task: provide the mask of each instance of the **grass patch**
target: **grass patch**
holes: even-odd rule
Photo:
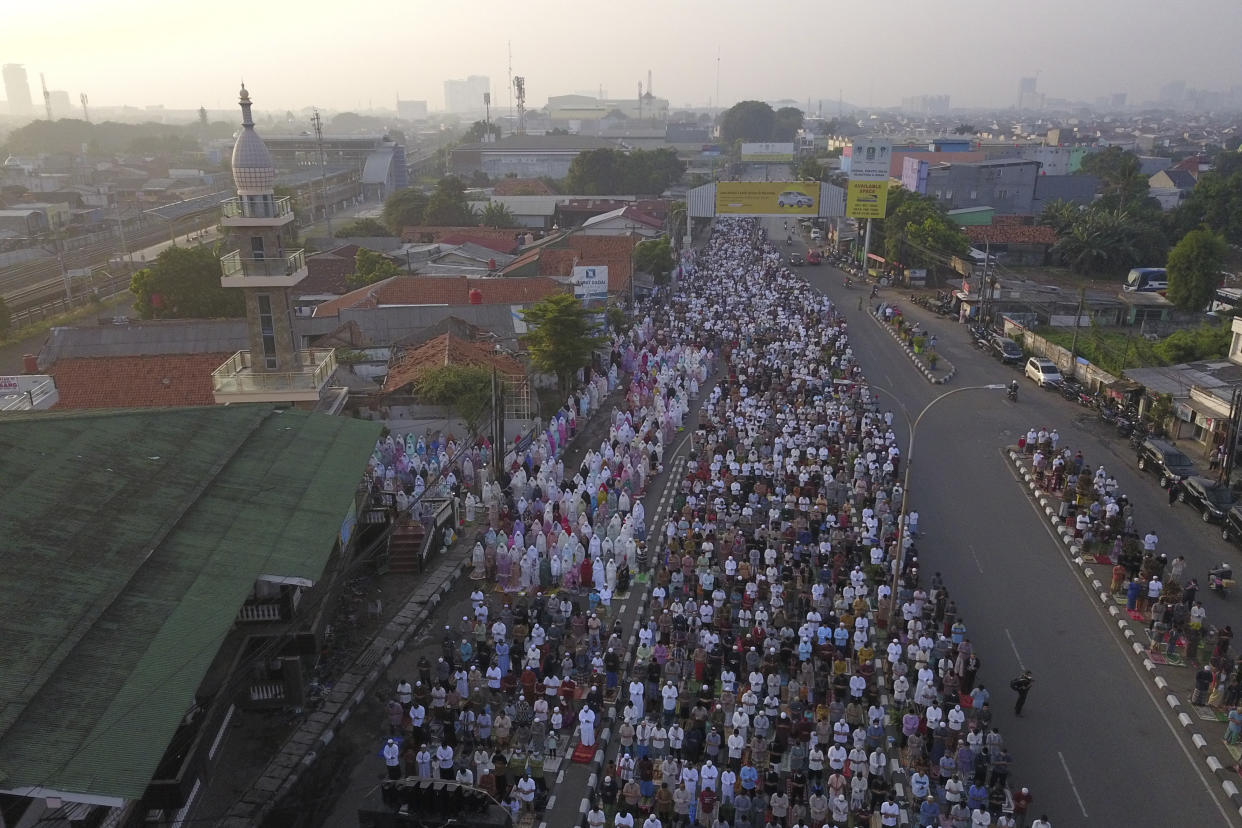
[[[42,319],[36,322],[12,328],[0,339],[0,346],[12,345],[46,332],[53,327],[68,325],[83,319],[96,316],[103,309],[116,306],[133,298],[133,294],[126,290],[96,302],[93,301],[74,309]]]
[[[1231,336],[1231,329],[1223,325],[1204,324],[1197,327],[1177,331],[1166,337],[1153,341],[1131,333],[1094,326],[1079,329],[1075,347],[1076,353],[1103,370],[1119,374],[1127,368],[1161,366],[1223,357],[1227,355]],[[1061,328],[1043,328],[1035,331],[1054,344],[1069,349],[1074,341],[1074,331]]]

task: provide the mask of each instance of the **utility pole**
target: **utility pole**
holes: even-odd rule
[[[872,219],[868,218],[866,224],[864,242],[861,264],[863,271],[863,278],[865,282],[867,274],[867,263],[869,260],[869,254],[871,241],[872,223]]]
[[[324,213],[328,236],[332,237],[333,233],[330,215],[330,204],[328,198],[326,186],[326,158],[323,143],[322,120],[319,112],[316,107],[313,111],[312,123],[314,127],[318,148],[320,167],[320,184],[324,209]]]
[[[45,78],[43,73],[40,73],[40,79],[42,87],[42,92],[45,104],[46,116],[47,120],[49,123],[54,120],[50,94],[49,90],[47,88]]]
[[[1218,483],[1227,484],[1231,474],[1238,432],[1238,418],[1240,413],[1240,396],[1242,389],[1235,387],[1231,393],[1230,414],[1224,440],[1222,444],[1226,451],[1218,472]]]
[[[1070,351],[1072,377],[1076,375],[1076,366],[1077,362],[1076,347],[1080,324],[1080,320],[1085,298],[1085,287],[1081,287],[1079,293],[1079,300],[1075,315],[1074,328]]]

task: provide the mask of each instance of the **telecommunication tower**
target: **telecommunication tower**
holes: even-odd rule
[[[514,76],[513,81],[514,93],[516,98],[517,108],[517,134],[525,134],[525,99],[526,95],[525,86],[525,79],[521,76]]]
[[[45,78],[42,72],[40,73],[40,77],[42,88],[42,92],[44,100],[47,120],[50,122],[54,120],[51,102],[51,98],[50,93],[47,88]]]
[[[87,94],[83,92],[84,93],[80,93],[80,101],[82,108],[84,121],[90,122],[88,107],[88,98]]]

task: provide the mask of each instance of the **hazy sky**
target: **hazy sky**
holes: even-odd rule
[[[1242,35],[1238,0],[1186,0],[1178,5],[1152,0],[1048,0],[1022,4],[992,0],[954,0],[943,4],[898,0],[844,3],[837,0],[624,0],[620,2],[463,0],[347,3],[339,0],[216,0],[40,0],[7,4],[0,34],[0,63],[26,63],[35,102],[40,100],[38,73],[45,72],[49,88],[88,93],[93,105],[231,106],[243,77],[261,111],[316,105],[332,109],[392,108],[395,97],[427,100],[432,110],[443,108],[443,79],[483,73],[492,79],[493,103],[507,110],[507,43],[512,42],[513,73],[526,76],[529,104],[542,107],[549,95],[603,89],[611,97],[630,97],[652,70],[654,92],[676,106],[715,103],[719,54],[719,97],[727,104],[746,98],[844,98],[859,105],[895,106],[905,94],[950,94],[953,106],[1010,106],[1016,102],[1018,77],[1038,73],[1041,93],[1080,100],[1124,90],[1132,102],[1155,98],[1161,85],[1176,78],[1198,88],[1225,89],[1238,82],[1236,46]]]

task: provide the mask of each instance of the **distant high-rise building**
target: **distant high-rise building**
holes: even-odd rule
[[[397,113],[399,118],[403,120],[421,120],[426,118],[428,114],[428,108],[427,101],[423,100],[402,100],[397,98]]]
[[[463,80],[448,80],[444,81],[445,101],[445,111],[452,113],[465,113],[482,112],[484,108],[484,93],[490,93],[490,79],[486,76],[472,75]]]
[[[1176,80],[1168,83],[1161,88],[1159,99],[1163,103],[1176,105],[1182,103],[1186,95],[1186,83],[1180,80]]]
[[[63,90],[50,90],[49,94],[53,115],[57,118],[67,118],[75,116],[74,109],[71,103],[68,92]]]
[[[26,70],[22,64],[4,64],[2,72],[9,112],[13,115],[28,115],[33,113],[33,105]]]
[[[1037,77],[1025,77],[1020,79],[1019,84],[1017,107],[1021,110],[1034,110],[1041,109],[1043,105],[1043,96],[1037,92]]]
[[[950,107],[950,97],[946,95],[919,95],[902,99],[902,109],[910,114],[933,115],[943,115],[948,114]]]
[[[1112,93],[1110,101],[1110,107],[1118,110],[1126,108],[1127,94],[1123,92],[1118,93]]]

